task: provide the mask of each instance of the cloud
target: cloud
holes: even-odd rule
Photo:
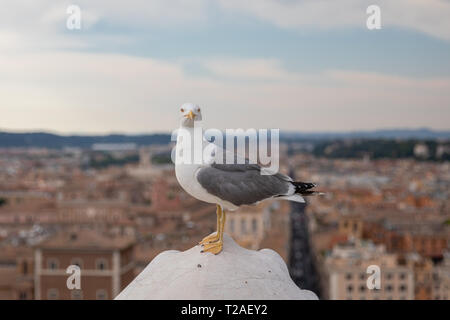
[[[371,0],[263,0],[221,0],[214,2],[203,0],[151,0],[130,0],[126,2],[103,0],[79,0],[75,3],[82,9],[83,28],[89,29],[99,23],[103,23],[115,28],[139,28],[144,29],[154,26],[160,26],[166,28],[193,27],[206,27],[208,23],[216,23],[215,18],[235,12],[244,13],[283,28],[303,29],[302,28],[325,30],[337,28],[366,28],[366,9],[370,4],[380,5],[383,28],[400,27],[420,32],[441,39],[450,40],[450,1],[444,0]],[[74,2],[67,0],[60,1],[44,0],[33,1],[17,0],[4,3],[0,12],[0,26],[17,30],[57,32],[64,28],[67,17],[66,8]]]
[[[259,59],[210,59],[204,62],[205,68],[215,75],[226,78],[244,80],[264,81],[266,80],[275,81],[286,80],[294,77],[297,75],[290,74],[285,70],[281,68],[280,60],[274,59]]]
[[[368,16],[365,11],[370,4],[380,5],[382,24],[383,28],[400,27],[418,31],[440,39],[450,40],[450,2],[445,0],[380,0],[376,1],[356,0],[309,0],[289,1],[267,0],[250,0],[246,1],[234,0],[220,0],[222,7],[228,9],[246,13],[284,28],[315,28],[322,29],[354,27],[359,28],[366,28],[366,20]]]
[[[145,58],[116,54],[85,52],[103,41],[116,41],[116,45],[125,45],[136,33],[114,32],[121,28],[148,28],[152,26],[173,28],[181,33],[188,27],[196,28],[213,20],[218,9],[227,13],[237,11],[247,13],[284,28],[314,28],[365,27],[365,5],[360,1],[276,1],[264,0],[240,2],[233,0],[212,3],[206,0],[146,1],[133,0],[124,2],[79,0],[85,29],[74,34],[65,30],[66,8],[72,1],[55,2],[51,0],[31,1],[17,0],[4,3],[0,12],[0,94],[2,98],[0,129],[50,129],[65,132],[105,132],[116,131],[133,132],[166,131],[177,126],[177,107],[188,100],[203,105],[208,125],[218,127],[244,127],[280,128],[305,131],[363,129],[398,126],[407,127],[428,126],[436,128],[448,128],[450,97],[449,77],[412,78],[351,70],[329,70],[317,73],[299,73],[291,70],[278,59],[258,59],[206,58],[196,62],[205,70],[205,74],[190,75],[184,70],[186,61],[170,62],[163,59]],[[448,39],[450,30],[448,16],[449,2],[409,0],[381,1],[383,26],[395,25],[421,31],[436,37]],[[96,27],[104,31],[89,32]]]
[[[104,0],[79,0],[74,3],[72,0],[55,1],[51,0],[38,0],[30,2],[25,0],[16,0],[3,3],[0,12],[0,25],[1,35],[9,35],[7,40],[0,39],[1,49],[10,51],[25,50],[78,49],[94,48],[102,41],[120,40],[121,42],[135,40],[131,31],[140,30],[148,30],[155,26],[174,29],[184,26],[201,27],[208,17],[208,0],[174,0],[170,1],[156,0],[149,1],[141,0],[130,0],[125,2]],[[73,4],[79,5],[81,12],[81,30],[69,31],[66,27],[66,23],[69,16],[66,9]],[[13,37],[16,42],[11,42]]]
[[[406,127],[429,126],[437,128],[448,128],[450,96],[450,78],[438,78],[416,79],[373,73],[364,73],[346,70],[332,70],[319,74],[298,74],[286,70],[275,60],[217,60],[205,61],[205,68],[209,68],[211,74],[200,76],[186,75],[183,65],[150,58],[142,58],[113,54],[74,53],[68,52],[41,53],[26,53],[7,56],[0,53],[0,94],[2,98],[0,128],[19,129],[49,129],[65,132],[109,132],[113,131],[132,132],[169,131],[178,126],[178,106],[187,101],[198,103],[203,107],[207,126],[223,128],[278,128],[309,131],[328,130],[371,129],[382,127]],[[222,64],[228,68],[217,68]]]
[[[65,21],[69,15],[66,11],[69,6],[74,4],[80,7],[82,20],[84,27],[89,28],[99,22],[106,22],[112,26],[123,27],[140,27],[156,25],[174,25],[198,23],[205,19],[208,15],[209,5],[207,0],[174,0],[170,1],[160,0],[128,0],[127,2],[103,0],[92,1],[88,0],[79,0],[75,2],[70,0],[64,0],[56,2],[52,0],[39,0],[31,2],[24,0],[15,0],[3,4],[0,13],[0,26],[22,30],[43,29],[48,30],[65,28]]]

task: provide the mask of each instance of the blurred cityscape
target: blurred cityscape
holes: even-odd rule
[[[323,299],[450,299],[450,205],[449,201],[450,171],[448,141],[434,140],[430,142],[386,140],[360,141],[356,139],[322,142],[309,142],[292,139],[283,141],[280,149],[281,171],[293,175],[297,180],[316,182],[326,195],[308,198],[306,205],[280,201],[264,202],[257,206],[246,207],[228,215],[225,230],[242,246],[252,249],[270,248],[279,253],[289,266],[292,278],[301,288],[313,290]],[[165,250],[185,250],[194,246],[205,236],[216,229],[215,206],[198,201],[187,195],[178,185],[170,158],[171,144],[97,143],[86,147],[47,148],[43,147],[6,147],[0,150],[0,299],[113,299],[156,255]],[[81,289],[68,290],[66,267],[77,264],[81,269]],[[381,269],[381,288],[372,290],[367,287],[367,268],[373,264]]]

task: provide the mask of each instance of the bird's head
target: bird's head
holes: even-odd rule
[[[201,121],[202,119],[201,108],[197,105],[190,103],[186,103],[181,106],[179,111],[181,116],[181,125],[184,127],[194,127],[194,122],[197,121]]]

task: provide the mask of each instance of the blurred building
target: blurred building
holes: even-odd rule
[[[439,264],[433,268],[432,279],[432,298],[435,300],[450,300],[450,252],[447,252],[444,256],[444,260]]]
[[[156,182],[152,185],[151,194],[151,206],[152,210],[159,211],[174,211],[182,209],[181,204],[183,195],[180,191],[180,187],[177,181],[174,176],[167,177],[161,176],[154,181]]]
[[[387,253],[384,246],[379,245],[375,245],[369,242],[355,241],[343,244],[339,244],[334,247],[330,254],[325,260],[325,264],[327,275],[327,288],[328,298],[334,300],[355,300],[392,299],[409,300],[414,299],[414,270],[409,266],[400,264],[396,254]],[[367,273],[367,268],[372,265],[379,266],[381,273],[381,285],[380,289],[369,289],[367,285],[367,281],[370,274]]]
[[[26,247],[2,247],[0,255],[0,300],[32,300],[34,297],[33,257],[31,249]]]
[[[355,214],[345,214],[347,215],[342,215],[340,219],[339,220],[338,230],[339,234],[348,236],[346,237],[348,238],[354,238],[361,239],[363,234],[363,222],[360,216]]]
[[[235,212],[229,213],[227,215],[225,226],[225,231],[239,243],[240,245],[250,249],[259,249],[261,241],[264,239],[265,233],[269,230],[270,226],[271,210],[276,209],[279,205],[276,201],[270,205],[269,201],[255,206],[247,206]]]
[[[425,221],[424,217],[411,217],[408,219],[403,218],[399,221],[395,221],[386,217],[378,221],[366,221],[364,227],[364,237],[370,239],[376,243],[385,245],[388,251],[403,253],[409,253],[416,252],[425,257],[432,258],[442,258],[444,253],[448,248],[450,236],[450,226],[445,224],[441,220],[429,222]]]
[[[428,300],[433,299],[432,294],[432,281],[433,263],[431,259],[424,257],[419,254],[415,253],[410,253],[405,256],[406,263],[414,269],[414,274],[415,300]]]
[[[36,246],[34,251],[35,271],[35,299],[62,299],[66,300],[73,299],[113,299],[134,277],[134,268],[133,251],[134,241],[129,238],[109,237],[92,230],[81,229],[65,232],[61,232]],[[81,289],[69,290],[66,283],[69,275],[65,270],[71,265],[78,265],[81,270]]]
[[[414,146],[414,150],[413,151],[415,156],[419,158],[428,158],[430,153],[427,145],[423,143],[419,143]]]

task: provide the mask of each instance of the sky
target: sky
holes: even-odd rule
[[[202,109],[204,125],[211,128],[272,128],[308,132],[368,130],[391,128],[415,128],[450,129],[450,0],[246,0],[131,0],[123,1],[89,0],[51,1],[1,0],[0,9],[0,131],[48,131],[66,134],[170,132],[179,126],[180,106],[186,102],[198,103]],[[368,30],[366,8],[373,3],[381,8],[381,30]],[[81,29],[69,30],[66,25],[69,15],[66,8],[76,4],[81,10]]]

